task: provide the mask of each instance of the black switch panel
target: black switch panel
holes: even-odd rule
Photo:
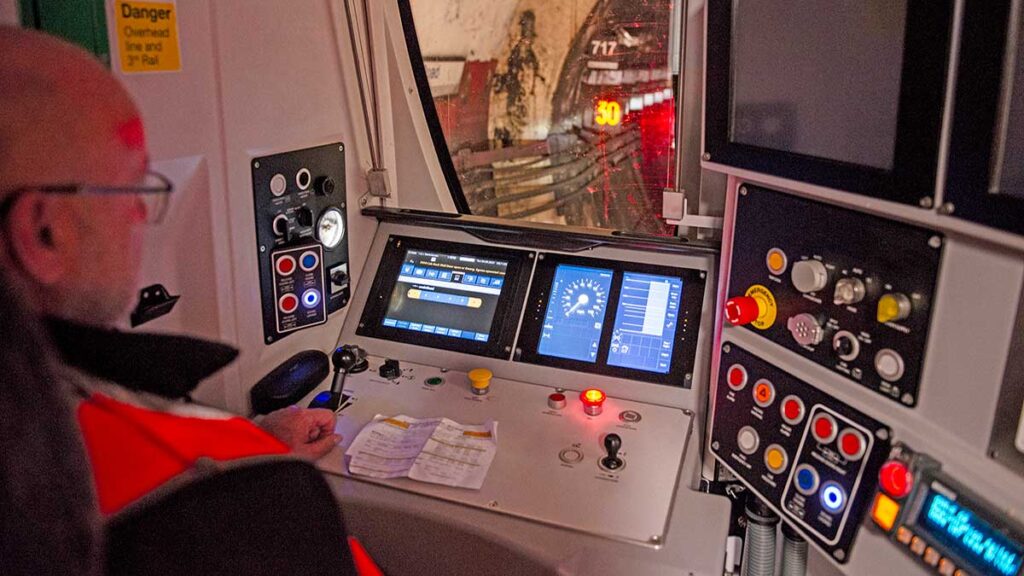
[[[749,488],[760,496],[793,526],[839,562],[845,563],[865,512],[873,498],[878,471],[889,450],[891,433],[887,427],[735,345],[728,342],[722,346],[721,369],[716,389],[711,444],[713,454]]]
[[[316,244],[275,251],[272,255],[275,313],[275,329],[278,334],[283,334],[304,328],[325,323],[327,319],[324,284],[323,253],[321,246]]]
[[[270,344],[300,329],[324,323],[329,315],[345,307],[350,297],[344,146],[341,142],[311,148],[256,158],[251,164],[264,336],[265,343]],[[317,254],[316,272],[302,270],[302,256],[309,249]],[[280,256],[288,253],[295,261],[294,272],[282,273],[278,268]],[[300,299],[298,308],[292,309],[293,300],[285,295],[293,282],[306,286],[294,294]],[[312,293],[307,290],[317,290],[322,296],[321,301],[312,306]],[[310,300],[302,300],[304,293]]]
[[[920,375],[929,327],[936,279],[944,242],[943,236],[935,232],[743,183],[738,198],[729,287],[729,298],[748,295],[770,302],[771,310],[746,328],[892,400],[908,406],[917,405]]]

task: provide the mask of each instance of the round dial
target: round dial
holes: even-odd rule
[[[344,236],[345,232],[344,216],[338,208],[328,208],[320,217],[317,223],[316,229],[317,237],[326,249],[333,249],[340,243]]]
[[[599,282],[592,279],[582,278],[570,282],[563,290],[561,297],[562,310],[567,318],[575,318],[586,317],[598,319],[603,319],[607,296],[605,289]]]

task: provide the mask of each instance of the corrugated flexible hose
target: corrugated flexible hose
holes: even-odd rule
[[[776,528],[780,518],[754,494],[748,493],[746,512],[747,525],[742,566],[742,576],[774,576],[776,541]]]

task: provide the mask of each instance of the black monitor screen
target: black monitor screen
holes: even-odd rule
[[[488,342],[491,338],[492,325],[499,298],[504,287],[508,261],[463,254],[450,254],[411,249],[406,252],[382,322],[383,326],[411,331],[479,342]]]
[[[867,0],[855,2],[836,2],[832,0],[734,0],[731,39],[731,71],[732,83],[729,125],[730,140],[737,143],[887,170],[894,168],[908,0]]]

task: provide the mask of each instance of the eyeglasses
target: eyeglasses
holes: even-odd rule
[[[88,184],[37,185],[17,187],[9,192],[6,199],[0,204],[0,219],[5,218],[17,201],[26,193],[33,192],[68,195],[79,194],[135,194],[139,196],[146,208],[146,223],[151,224],[157,224],[161,222],[166,214],[169,202],[169,195],[174,189],[172,182],[165,176],[149,169],[138,184],[127,186],[104,186]]]

